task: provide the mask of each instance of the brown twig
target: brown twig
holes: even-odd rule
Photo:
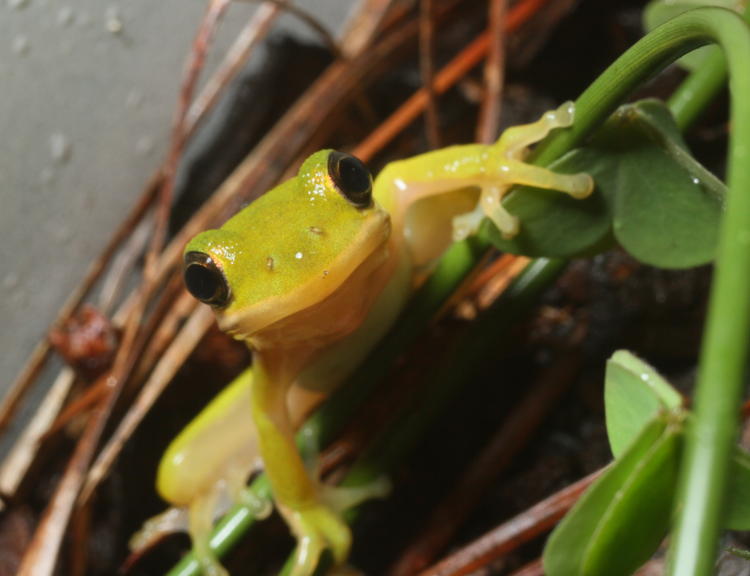
[[[580,357],[575,354],[565,353],[559,357],[542,372],[532,390],[511,413],[508,418],[462,477],[447,499],[438,507],[428,523],[428,527],[406,551],[390,572],[391,576],[405,576],[422,570],[446,547],[458,529],[474,509],[484,494],[495,482],[499,474],[511,464],[514,457],[525,447],[548,413],[555,408],[559,399],[574,379],[580,367]]]
[[[416,92],[363,141],[356,148],[354,154],[363,160],[372,158],[381,150],[422,112],[427,102],[427,90],[423,87]],[[457,56],[452,60],[435,76],[433,84],[436,94],[443,94],[456,83],[485,57],[490,45],[490,32],[484,32],[471,43]],[[543,6],[552,0],[523,0],[512,7],[505,20],[505,34],[513,32],[526,22]]]
[[[44,441],[53,422],[74,382],[75,376],[72,369],[68,368],[61,371],[42,402],[37,409],[34,416],[14,445],[10,452],[3,462],[0,471],[0,492],[4,496],[14,496],[26,473],[33,462],[40,446]]]
[[[473,542],[465,546],[435,565],[419,573],[419,576],[464,576],[501,557],[508,552],[544,533],[557,523],[591,484],[605,469],[600,469],[542,501],[499,526]]]
[[[489,144],[495,141],[499,134],[502,103],[502,91],[504,76],[504,43],[505,17],[507,0],[490,0],[489,17],[489,26],[491,33],[491,42],[484,68],[484,93],[480,110],[477,134],[477,142]]]
[[[125,443],[135,430],[177,372],[200,341],[205,333],[214,321],[213,313],[208,307],[199,306],[162,356],[136,399],[91,468],[82,492],[84,496],[93,492],[98,485],[108,474]],[[183,304],[191,305],[190,296],[185,296]]]
[[[342,36],[340,43],[340,48],[343,56],[347,58],[360,54],[365,47],[370,45],[376,33],[390,15],[392,7],[398,3],[394,0],[366,0],[349,23],[347,29]]]
[[[525,565],[521,568],[513,572],[510,576],[544,576],[544,570],[542,561],[541,557]]]
[[[433,0],[420,0],[419,27],[419,57],[421,81],[426,90],[425,117],[425,123],[428,146],[432,149],[440,148],[439,118],[434,83],[434,64],[433,60],[434,44],[434,19]]]
[[[185,121],[184,129],[187,139],[191,136],[200,121],[215,104],[224,89],[234,77],[248,58],[259,41],[264,38],[281,11],[279,4],[274,2],[263,2],[253,15],[248,23],[241,31],[230,48],[217,72],[210,78],[203,89],[195,99],[189,109]]]
[[[26,573],[38,576],[46,576],[54,570],[60,547],[85,475],[108,418],[134,365],[136,356],[143,346],[144,336],[139,330],[142,315],[158,284],[156,271],[157,255],[161,249],[166,233],[175,168],[184,142],[182,128],[193,86],[204,57],[200,54],[191,59],[187,82],[188,88],[182,90],[174,133],[174,139],[161,188],[154,233],[147,258],[144,279],[133,311],[127,321],[121,343],[111,371],[103,376],[109,384],[108,393],[102,402],[92,414],[65,473],[36,531],[22,564]],[[78,537],[74,540],[79,543],[72,551],[73,573],[86,569],[84,559],[87,537],[85,531],[88,499],[83,498],[79,503],[75,531]],[[205,53],[205,46],[218,19],[230,0],[214,0],[209,6],[206,17],[198,33],[195,51]]]
[[[51,576],[54,572],[61,545],[83,480],[100,435],[100,419],[92,417],[88,422],[81,437],[49,504],[45,510],[31,541],[25,552],[17,576]],[[108,379],[110,375],[104,375],[101,379]]]
[[[80,284],[73,292],[61,308],[53,325],[62,325],[67,322],[94,285],[99,279],[113,255],[119,246],[135,227],[149,208],[155,197],[158,189],[161,176],[157,174],[150,181],[134,207],[109,241],[100,255],[93,261]],[[49,344],[46,338],[38,343],[26,364],[2,401],[0,408],[0,429],[7,426],[23,396],[33,383],[41,371],[51,351]]]

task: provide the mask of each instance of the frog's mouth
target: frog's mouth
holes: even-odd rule
[[[244,310],[232,313],[230,309],[216,313],[220,328],[237,339],[252,340],[254,347],[261,347],[269,333],[278,333],[278,339],[291,340],[316,338],[339,330],[337,319],[349,315],[352,298],[351,291],[357,292],[357,307],[368,308],[387,282],[388,241],[390,236],[390,220],[386,213],[377,210],[368,218],[350,244],[348,249],[339,254],[335,261],[318,275],[301,284],[291,291],[268,298]],[[324,309],[335,318],[320,318],[318,312]],[[274,345],[279,345],[274,335]]]

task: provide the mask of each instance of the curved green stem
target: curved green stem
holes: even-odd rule
[[[678,495],[679,509],[671,553],[670,574],[708,575],[712,574],[731,462],[731,454],[736,438],[750,330],[750,162],[750,106],[750,74],[746,68],[750,57],[750,31],[742,20],[733,13],[719,10],[702,9],[686,13],[684,25],[687,33],[713,39],[723,48],[730,77],[731,116],[733,129],[729,142],[728,187],[726,210],[722,225],[695,395],[695,418],[688,435],[685,458],[681,468]]]

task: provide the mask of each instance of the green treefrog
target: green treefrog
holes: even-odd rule
[[[242,488],[250,472],[261,463],[271,483],[275,504],[297,540],[292,576],[311,576],[324,549],[330,549],[336,566],[345,563],[351,543],[350,531],[339,515],[341,504],[353,496],[334,497],[309,473],[295,445],[294,432],[306,414],[352,371],[391,325],[413,290],[416,272],[425,270],[454,240],[473,233],[485,215],[509,238],[519,232],[519,220],[503,207],[501,200],[514,183],[561,191],[581,199],[592,193],[593,181],[587,174],[559,174],[523,162],[529,145],[541,140],[552,129],[572,124],[573,104],[568,102],[532,124],[509,128],[494,145],[457,145],[388,164],[373,182],[366,166],[355,157],[333,150],[317,151],[304,162],[296,176],[264,194],[217,229],[203,232],[189,242],[184,253],[184,282],[193,296],[212,307],[221,329],[247,343],[253,354],[253,367],[244,372],[197,417],[167,450],[158,473],[157,486],[164,499],[187,510],[195,553],[207,575],[225,573],[209,551],[208,536],[220,498],[236,501],[247,497]],[[171,522],[166,515],[159,520],[162,528]],[[264,503],[250,502],[262,514]],[[383,491],[381,484],[369,492]]]

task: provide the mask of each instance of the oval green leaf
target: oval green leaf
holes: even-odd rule
[[[521,232],[512,239],[506,239],[488,222],[479,231],[500,250],[536,257],[572,257],[589,255],[610,247],[614,238],[631,254],[644,263],[667,268],[686,268],[710,262],[714,257],[725,186],[688,154],[670,113],[661,102],[645,100],[620,108],[584,147],[574,150],[557,161],[551,168],[562,173],[588,172],[596,182],[596,191],[586,200],[575,200],[558,192],[518,186],[504,201],[504,206],[521,219]]]
[[[637,437],[646,425],[661,412],[677,410],[682,406],[682,399],[679,393],[660,375],[651,366],[628,351],[621,350],[614,353],[607,363],[605,378],[604,398],[607,433],[613,454],[617,459]]]
[[[544,569],[547,576],[616,576],[629,574],[652,554],[665,534],[669,520],[679,454],[679,429],[667,425],[667,418],[657,417],[646,426],[636,440],[591,487],[571,510],[550,536],[543,554]]]

